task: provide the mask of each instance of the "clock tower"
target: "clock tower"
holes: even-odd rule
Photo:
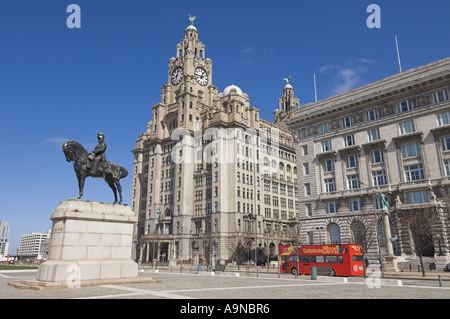
[[[160,122],[162,126],[158,127],[159,122],[153,123],[152,134],[161,135],[160,138],[167,138],[173,128],[182,127],[194,131],[194,124],[196,120],[200,120],[200,112],[205,109],[213,108],[215,99],[218,94],[218,88],[212,84],[212,59],[206,58],[205,49],[205,45],[198,39],[199,33],[195,26],[191,23],[184,32],[184,38],[177,45],[176,57],[170,58],[168,69],[168,81],[161,89],[161,102],[153,106],[152,118]]]
[[[249,238],[255,236],[253,242],[259,247],[264,247],[266,238],[263,234],[272,234],[272,243],[275,248],[274,227],[275,215],[279,217],[280,229],[287,232],[295,215],[295,153],[292,136],[283,126],[297,103],[291,87],[286,87],[280,103],[280,111],[276,118],[278,125],[259,118],[260,110],[251,105],[249,96],[236,85],[229,85],[220,93],[212,81],[212,60],[206,57],[205,45],[199,40],[199,32],[193,24],[195,17],[190,17],[191,24],[184,31],[184,38],[176,45],[176,55],[168,60],[167,82],[161,87],[161,100],[152,107],[151,121],[147,125],[146,132],[140,133],[133,152],[134,162],[131,206],[138,218],[135,234],[136,259],[147,264],[152,257],[160,260],[163,253],[171,266],[189,259],[196,264],[206,262],[211,265],[238,258],[233,247],[238,245],[242,234]],[[270,157],[270,168],[281,168],[277,175],[267,175]],[[263,249],[255,249],[260,259],[267,251]]]

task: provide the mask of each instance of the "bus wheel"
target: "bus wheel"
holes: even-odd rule
[[[294,275],[295,275],[297,270],[295,269],[297,268],[292,268],[291,270],[291,274]]]
[[[330,277],[334,277],[336,275],[334,269],[331,269]]]

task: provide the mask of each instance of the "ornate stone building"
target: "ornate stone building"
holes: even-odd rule
[[[362,241],[362,237],[371,238],[370,252],[378,254],[377,233],[382,239],[379,245],[384,246],[384,228],[381,222],[381,206],[378,194],[382,193],[390,197],[390,219],[395,255],[409,257],[417,254],[419,242],[414,240],[413,222],[414,216],[424,216],[421,227],[429,230],[422,238],[425,255],[432,256],[442,264],[450,260],[450,222],[447,207],[450,191],[450,57],[394,75],[318,102],[304,105],[297,109],[289,124],[295,139],[298,173],[300,227],[304,236],[302,240],[306,243],[345,243]]]
[[[285,86],[278,110],[274,113],[276,124],[261,119],[259,109],[251,106],[249,96],[235,85],[230,85],[222,92],[212,83],[213,63],[206,55],[206,47],[198,38],[199,34],[195,26],[191,25],[184,31],[184,37],[176,48],[176,56],[169,60],[167,83],[161,87],[161,101],[152,107],[152,117],[145,132],[140,134],[134,150],[134,168],[131,207],[138,217],[138,223],[135,234],[136,259],[143,263],[156,260],[212,264],[254,258],[256,240],[258,256],[260,260],[276,253],[277,239],[289,239],[296,236],[296,159],[292,135],[285,124],[299,104],[291,85]]]

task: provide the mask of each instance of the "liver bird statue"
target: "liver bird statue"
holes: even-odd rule
[[[197,17],[195,16],[193,16],[189,15],[189,22],[190,22],[192,26],[194,26],[194,22]]]

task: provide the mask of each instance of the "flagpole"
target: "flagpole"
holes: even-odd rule
[[[395,35],[395,39],[397,52],[398,60],[399,67],[399,71],[402,72],[402,70],[400,58],[398,43],[397,39],[397,35]]]
[[[314,86],[315,98],[315,102],[317,102],[317,94],[316,81],[315,72],[314,74]]]

